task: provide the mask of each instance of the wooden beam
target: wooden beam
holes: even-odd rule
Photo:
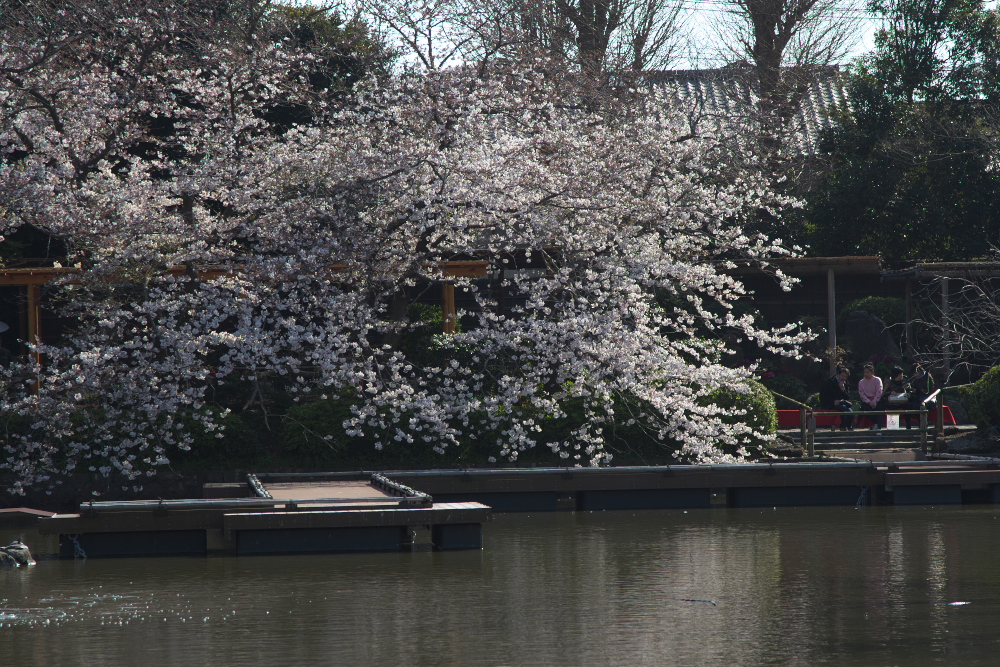
[[[943,385],[950,374],[951,370],[951,351],[949,325],[950,327],[949,304],[950,300],[949,287],[949,278],[942,276],[940,285],[941,291],[941,322],[943,338],[943,366],[941,384]]]
[[[455,286],[451,283],[442,283],[442,300],[443,332],[446,334],[454,334],[456,330],[456,321],[457,313],[455,303]]]
[[[78,270],[72,268],[62,267],[58,268],[54,267],[48,268],[18,269],[8,269],[0,270],[0,287],[11,286],[17,286],[40,285],[45,284],[57,277]]]
[[[489,262],[485,261],[456,261],[452,262],[441,262],[439,266],[445,275],[456,277],[465,277],[474,278],[486,276],[489,266]]]
[[[59,276],[80,271],[80,269],[69,267],[42,267],[26,269],[0,269],[0,286],[21,286],[46,284]],[[440,262],[437,266],[445,276],[465,278],[483,278],[489,270],[490,261],[454,261],[452,262]],[[223,275],[239,272],[239,267],[206,267],[198,270],[199,278],[211,280]],[[171,267],[165,272],[175,276],[185,275],[185,267]],[[347,265],[335,264],[329,268],[334,273],[342,273],[347,270]]]
[[[29,284],[27,287],[27,310],[28,332],[28,342],[32,345],[40,345],[42,341],[41,328],[41,284]],[[40,355],[36,352],[28,352],[31,358],[40,364]]]
[[[41,343],[40,314],[41,286],[64,274],[78,271],[78,269],[66,267],[51,267],[32,269],[12,269],[0,270],[0,286],[23,286],[28,288],[28,341],[36,345]],[[460,278],[478,278],[486,275],[491,264],[487,261],[455,261],[453,262],[442,262],[437,266],[445,276]],[[445,333],[455,333],[457,312],[455,307],[454,284],[447,283],[442,285],[442,308],[444,320],[443,329]],[[204,279],[211,280],[236,270],[230,268],[212,267],[199,270],[199,276]],[[186,269],[182,267],[172,267],[166,271],[172,275],[182,275]],[[347,269],[344,265],[332,265],[331,270],[335,273],[340,273]],[[37,361],[39,355],[34,355]]]
[[[832,355],[830,361],[830,367],[831,375],[836,374],[836,368],[837,364],[835,351],[837,347],[836,297],[835,282],[835,272],[833,268],[827,268],[827,302],[828,324],[828,340]]]
[[[905,322],[906,358],[911,362],[914,358],[913,329],[912,323],[913,317],[912,279],[907,278],[905,285]]]

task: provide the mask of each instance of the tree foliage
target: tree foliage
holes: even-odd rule
[[[1000,220],[997,216],[1000,187],[995,165],[998,120],[1000,23],[995,12],[985,10],[980,0],[875,1],[873,7],[887,16],[887,26],[877,34],[875,51],[861,60],[851,78],[850,107],[839,114],[840,128],[827,139],[831,168],[821,184],[809,197],[807,239],[815,253],[829,255],[862,253],[877,254],[890,261],[921,259],[963,260],[985,255],[1000,238]]]

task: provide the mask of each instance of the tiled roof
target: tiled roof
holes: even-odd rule
[[[644,78],[649,85],[659,87],[679,105],[694,108],[707,117],[722,117],[739,122],[743,119],[748,123],[754,116],[754,109],[759,100],[758,87],[753,68],[742,62],[722,68],[695,70],[673,70],[644,73]],[[846,76],[836,65],[795,70],[783,70],[783,75],[799,76],[801,80],[797,112],[788,121],[787,129],[798,151],[805,154],[817,154],[822,130],[832,127],[834,123],[829,116],[829,111],[836,105],[847,105]]]

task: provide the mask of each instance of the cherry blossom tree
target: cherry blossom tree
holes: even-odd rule
[[[214,43],[198,50],[167,29],[157,47],[147,48],[150,18],[121,19],[119,29],[137,36],[110,59],[100,39],[78,41],[62,55],[41,62],[30,46],[19,49],[26,66],[0,88],[1,144],[9,148],[0,176],[6,229],[30,223],[67,241],[76,270],[54,289],[64,316],[78,323],[63,343],[39,346],[43,364],[19,363],[6,371],[2,414],[22,427],[4,435],[2,468],[17,474],[16,492],[74,471],[93,471],[139,484],[202,433],[219,433],[233,404],[216,399],[234,386],[249,388],[252,402],[262,382],[279,382],[297,401],[346,401],[353,412],[342,428],[379,448],[392,441],[439,450],[489,438],[497,460],[512,460],[531,447],[548,447],[572,464],[607,464],[606,430],[616,424],[638,425],[663,440],[681,462],[734,461],[747,456],[746,444],[765,435],[732,420],[709,399],[719,388],[742,390],[751,370],[723,367],[721,336],[734,330],[770,349],[793,355],[802,338],[791,330],[763,331],[731,309],[746,291],[726,270],[736,258],[760,261],[789,252],[778,242],[741,231],[748,212],[778,205],[735,128],[701,125],[693,133],[688,114],[654,93],[627,91],[597,97],[548,67],[526,64],[367,79],[335,104],[309,84],[312,55],[269,40]],[[405,317],[414,286],[456,281],[476,297],[461,333],[436,337],[434,357],[413,355],[403,343],[414,324]],[[445,275],[443,261],[480,257],[517,302],[505,305],[475,281]],[[565,416],[572,405],[586,417],[559,441],[539,440],[539,421]],[[289,104],[308,109],[308,122],[289,126],[270,122],[267,110]]]

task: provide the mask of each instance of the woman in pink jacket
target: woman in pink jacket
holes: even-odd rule
[[[884,406],[881,403],[883,388],[882,380],[874,374],[874,368],[872,364],[866,364],[863,369],[864,377],[858,382],[858,392],[862,402],[862,411],[884,410]],[[884,417],[878,416],[868,416],[866,417],[872,424],[871,429],[878,430],[881,428]]]

